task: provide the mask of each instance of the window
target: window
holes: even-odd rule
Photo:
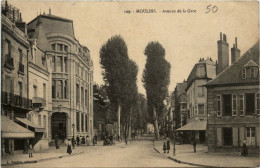
[[[81,131],[84,132],[84,115],[85,114],[81,113]]]
[[[68,67],[68,64],[67,57],[65,57],[64,60],[65,68],[65,72],[68,72],[68,68],[67,70]]]
[[[196,103],[195,108],[195,115],[198,115],[198,105]]]
[[[62,99],[62,81],[60,80],[58,81],[56,81],[56,98],[58,99]]]
[[[84,71],[82,67],[81,70],[81,76],[83,80],[83,75]]]
[[[64,45],[64,51],[67,52],[68,52],[68,46]]]
[[[88,81],[87,79],[88,77],[88,72],[86,70],[85,75],[85,80]]]
[[[34,93],[34,97],[37,97],[37,86],[33,86]]]
[[[256,114],[260,114],[260,94],[258,94],[260,93],[256,94]]]
[[[240,95],[239,96],[239,113],[240,117],[242,115],[244,115],[244,95],[242,94]]]
[[[84,103],[84,90],[82,86],[81,88],[81,104],[83,107]]]
[[[255,97],[254,93],[246,93],[245,96],[246,99],[245,103],[245,107],[246,115],[252,115],[254,113],[255,107]]]
[[[63,51],[63,45],[61,44],[57,44],[58,47],[57,47],[59,51]]]
[[[204,77],[205,75],[205,66],[203,65],[197,65],[197,76],[200,77]]]
[[[247,127],[246,130],[246,137],[247,145],[251,146],[255,146],[256,144],[255,137],[256,137],[255,133],[256,135],[256,131],[255,127]]]
[[[47,84],[43,83],[43,99],[47,100],[46,99],[46,85]]]
[[[56,71],[58,72],[62,72],[62,57],[61,56],[57,56],[57,60]]]
[[[250,67],[251,77],[253,79],[257,78],[258,74],[258,70],[257,67]]]
[[[202,115],[204,114],[204,104],[202,105],[198,105],[199,110],[199,114]]]
[[[223,130],[223,134],[224,146],[232,146],[233,145],[233,141],[232,134],[233,136],[232,131],[232,127],[224,127]]]
[[[80,93],[78,92],[80,92],[79,88],[79,84],[76,84],[76,102],[79,103],[80,103]]]
[[[232,115],[235,116],[237,115],[237,95],[232,95]]]
[[[64,89],[64,98],[67,99],[68,99],[68,83],[66,79]]]
[[[5,41],[6,43],[5,52],[7,56],[7,57],[11,57],[11,42],[10,41],[6,39]]]
[[[232,115],[232,111],[231,113],[232,109],[231,94],[226,94],[228,95],[223,95],[223,115],[226,116],[231,116]]]
[[[221,95],[217,95],[217,116],[221,116],[222,114],[221,101]]]
[[[80,131],[80,118],[79,120],[80,115],[78,111],[76,114],[76,128],[79,133]]]
[[[246,68],[243,68],[242,71],[242,79],[246,79]]]
[[[76,65],[76,74],[79,75],[79,64],[78,63],[74,64]]]
[[[13,93],[13,85],[12,78],[8,76],[6,76],[5,79],[4,83],[6,84],[4,85],[5,87],[6,92],[9,93]]]
[[[22,96],[23,88],[22,86],[22,82],[18,82],[19,88],[19,96],[23,97]]]
[[[85,117],[85,131],[88,132],[88,118],[86,114]]]
[[[88,98],[88,94],[86,89],[85,91],[85,106],[87,106],[88,102],[87,103]]]
[[[56,94],[54,93],[56,93],[55,80],[53,80],[52,83],[52,98],[56,98]]]
[[[41,126],[41,115],[38,115],[38,125]]]
[[[23,54],[21,49],[18,49],[19,55],[19,62],[22,63],[23,61],[22,62],[23,56]]]
[[[52,65],[52,71],[55,72],[55,56],[52,57],[52,62],[51,67]]]
[[[203,97],[204,95],[204,87],[203,86],[199,86],[198,89],[198,95],[199,97]]]
[[[56,44],[52,44],[52,50],[56,51],[55,50],[56,48]]]
[[[44,134],[44,138],[47,138],[47,131],[46,133],[47,127],[46,128],[47,124],[46,115],[43,116],[44,124],[45,131]]]

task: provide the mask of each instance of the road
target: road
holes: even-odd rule
[[[75,167],[190,167],[190,165],[181,164],[177,163],[154,151],[153,147],[153,143],[151,137],[147,137],[140,140],[132,141],[127,144],[121,143],[114,146],[97,146],[93,147],[93,146],[86,147],[85,153],[78,155],[63,158],[44,161],[34,164],[15,165],[14,167],[70,167],[68,168]]]

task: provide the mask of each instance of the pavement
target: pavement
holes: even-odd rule
[[[59,149],[56,149],[55,146],[50,146],[49,149],[35,152],[33,152],[33,157],[29,158],[29,155],[27,154],[18,154],[2,156],[1,159],[1,166],[15,165],[22,164],[26,164],[35,163],[39,162],[44,161],[61,158],[77,155],[82,154],[86,151],[86,148],[92,148],[98,146],[103,146],[103,141],[98,141],[96,145],[94,147],[93,145],[87,146],[75,146],[75,149],[72,149],[72,154],[68,154],[67,152],[67,148],[65,145],[61,145]],[[117,145],[123,142],[116,142]]]
[[[207,146],[201,145],[197,145],[196,149],[197,149],[196,153],[194,153],[193,148],[193,146],[189,144],[175,145],[176,151],[174,157],[173,154],[173,144],[171,144],[171,148],[169,154],[165,153],[163,153],[163,142],[166,142],[161,140],[162,141],[154,141],[154,150],[163,155],[176,162],[195,166],[204,167],[259,167],[260,165],[260,160],[259,156],[254,155],[250,155],[247,157],[242,157],[241,158],[240,153],[208,153],[208,151]]]
[[[57,158],[40,162],[28,164],[10,165],[4,167],[13,168],[35,168],[39,167],[43,168],[58,167],[65,167],[69,168],[76,167],[194,167],[194,166],[183,164],[177,163],[158,153],[153,149],[153,136],[149,136],[145,137],[139,138],[137,140],[129,141],[128,140],[128,144],[123,143],[125,142],[118,143],[114,146],[98,146],[92,147],[88,146],[84,147],[84,153],[77,155],[72,155],[69,157]]]

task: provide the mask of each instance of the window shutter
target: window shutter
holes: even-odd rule
[[[222,128],[217,128],[217,146],[222,146]]]
[[[238,127],[233,127],[232,129],[233,137],[232,135],[233,139],[232,137],[233,141],[233,146],[238,146],[238,142],[239,144],[238,139]]]
[[[256,133],[255,131],[256,137],[256,139],[257,143],[256,141],[257,146],[260,146],[260,127],[258,127],[260,126],[256,127]]]
[[[244,127],[240,127],[239,130],[239,136],[240,134],[239,139],[239,143],[241,147],[243,144],[244,139],[245,141],[245,131]]]

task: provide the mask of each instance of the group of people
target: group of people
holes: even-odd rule
[[[108,135],[110,136],[106,136],[105,135],[103,144],[104,146],[107,145],[115,145],[114,138],[114,136],[112,135]]]
[[[168,154],[170,150],[170,142],[168,138],[167,137],[167,141],[165,143],[164,141],[163,150],[165,154],[166,152],[166,150]]]

